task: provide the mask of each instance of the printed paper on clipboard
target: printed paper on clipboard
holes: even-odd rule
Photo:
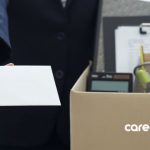
[[[115,31],[115,54],[116,68],[116,72],[128,72],[133,73],[134,67],[141,63],[140,62],[139,58],[140,56],[140,47],[143,46],[144,48],[144,53],[150,53],[150,27],[148,28],[144,28],[147,30],[147,34],[140,34],[139,30],[139,26],[119,26]]]

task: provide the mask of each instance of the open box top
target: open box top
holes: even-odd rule
[[[144,148],[145,150],[149,150],[150,144],[149,140],[150,138],[150,95],[146,93],[119,93],[87,92],[85,91],[86,87],[86,82],[89,70],[89,68],[87,68],[80,77],[74,86],[71,91],[70,98],[70,105],[71,113],[70,111],[71,123],[71,150],[92,150],[90,149],[98,150],[103,149],[101,150],[106,150],[110,149],[115,150],[140,150]],[[145,132],[145,127],[147,128]]]

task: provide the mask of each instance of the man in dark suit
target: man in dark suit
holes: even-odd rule
[[[58,116],[56,118],[56,131],[52,137],[49,141],[54,144],[58,145],[59,143],[61,149],[69,149],[69,92],[71,88],[79,76],[88,64],[88,61],[93,58],[94,39],[94,35],[95,29],[98,0],[53,0],[10,0],[8,6],[9,30],[9,36],[8,36],[6,8],[7,6],[7,0],[0,0],[0,34],[1,40],[0,45],[3,45],[3,48],[0,47],[1,54],[0,59],[1,62],[8,58],[9,52],[9,38],[10,36],[11,50],[12,48],[11,59],[8,60],[18,65],[51,65],[52,67],[62,106]]]

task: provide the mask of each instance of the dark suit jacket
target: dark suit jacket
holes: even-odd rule
[[[98,4],[98,0],[68,0],[66,8],[63,8],[60,0],[11,0],[9,3],[9,21],[10,41],[12,48],[12,56],[10,61],[18,65],[51,65],[54,73],[56,83],[59,93],[62,104],[62,109],[59,114],[59,119],[55,120],[57,125],[55,130],[58,136],[54,138],[61,140],[64,145],[68,146],[69,140],[69,91],[79,76],[88,64],[89,59],[91,59],[93,55],[94,41],[94,35],[95,29],[97,8]],[[26,143],[28,147],[31,144]],[[55,143],[56,139],[52,142]]]

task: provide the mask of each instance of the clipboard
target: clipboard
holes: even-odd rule
[[[136,16],[134,17],[104,17],[103,20],[103,25],[104,41],[104,49],[105,71],[108,72],[116,72],[116,68],[115,55],[115,32],[114,34],[115,29],[119,26],[139,26],[144,22],[148,22],[150,21],[150,17],[148,16],[142,16],[140,17]],[[139,31],[141,29],[143,29],[139,27]]]

